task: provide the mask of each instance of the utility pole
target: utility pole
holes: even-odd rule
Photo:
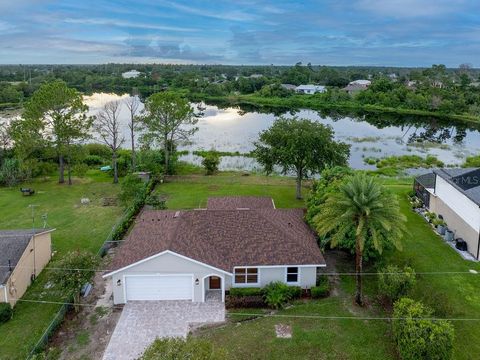
[[[37,207],[40,205],[35,205],[31,204],[27,207],[31,208],[32,220],[32,229],[33,249],[33,275],[36,279],[36,248],[35,244],[36,240],[35,229],[35,207]]]

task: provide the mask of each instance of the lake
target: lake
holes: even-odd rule
[[[429,154],[435,155],[447,165],[461,165],[466,156],[480,154],[480,125],[461,123],[453,124],[453,121],[425,117],[379,114],[324,112],[302,109],[294,111],[285,111],[281,109],[266,109],[211,105],[204,105],[205,109],[197,124],[199,130],[193,137],[190,144],[180,144],[179,150],[213,150],[246,153],[253,149],[253,142],[257,139],[259,132],[270,127],[278,116],[307,118],[332,127],[335,132],[336,139],[351,144],[350,166],[357,169],[373,169],[374,166],[365,164],[364,159],[368,157],[382,157],[394,155],[415,154],[424,157]],[[241,156],[222,157],[220,168],[224,170],[254,170],[260,168],[254,159]],[[120,96],[109,94],[94,94],[85,98],[85,102],[89,106],[91,115],[95,115],[107,101],[127,99],[128,95]],[[127,124],[129,116],[127,109],[123,105],[120,117],[124,125],[125,140],[124,147],[130,146]],[[190,153],[180,159],[200,165],[201,158]]]

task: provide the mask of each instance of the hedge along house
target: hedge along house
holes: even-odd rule
[[[23,295],[36,276],[40,273],[51,258],[51,234],[55,229],[36,229],[34,230],[0,230],[0,302],[8,302],[13,306]]]
[[[114,304],[120,304],[135,300],[187,300],[202,302],[212,299],[224,301],[226,291],[233,287],[261,287],[273,281],[278,281],[308,289],[316,284],[317,268],[326,266],[314,234],[303,220],[304,213],[302,209],[276,209],[271,198],[259,197],[222,197],[209,199],[206,209],[183,211],[144,211],[137,220],[129,236],[119,249],[112,263],[112,271],[103,276],[110,278],[113,283]]]
[[[467,243],[467,251],[474,256],[475,259],[480,260],[480,169],[467,168],[465,169],[438,169],[426,174],[417,177],[414,182],[414,189],[416,194],[430,211],[442,216],[449,229],[453,231],[455,239],[461,238]]]

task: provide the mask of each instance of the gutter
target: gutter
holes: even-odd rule
[[[477,244],[477,260],[480,260],[480,231],[479,229],[479,234]]]

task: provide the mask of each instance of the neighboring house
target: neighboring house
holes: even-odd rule
[[[158,211],[143,211],[127,239],[118,250],[111,266],[112,271],[105,275],[113,282],[114,304],[121,304],[133,300],[188,300],[202,302],[214,292],[223,302],[226,291],[233,287],[262,287],[273,281],[278,281],[308,289],[316,284],[317,268],[326,266],[314,234],[304,221],[304,209],[276,209],[271,198],[263,197],[222,197],[210,198],[206,209],[179,211],[162,210]]]
[[[141,74],[142,73],[136,70],[131,70],[123,73],[122,72],[122,77],[126,79],[135,78],[139,77]]]
[[[350,82],[347,86],[342,89],[346,91],[350,94],[357,93],[355,92],[361,91],[366,89],[371,85],[371,81],[369,80],[357,80]]]
[[[467,168],[465,169],[439,169],[427,174],[422,175],[415,178],[414,187],[416,194],[430,211],[442,216],[449,229],[453,231],[455,239],[462,238],[467,244],[467,251],[471,254],[478,260],[480,260],[480,169]]]
[[[51,256],[51,233],[55,229],[35,229],[34,231],[30,230],[0,230],[0,302],[8,302],[13,306],[16,302],[18,298],[21,298],[32,281],[42,270],[50,260]]]
[[[295,91],[297,87],[296,85],[290,84],[281,84],[281,87],[287,90]]]
[[[298,93],[308,94],[323,93],[327,91],[326,87],[324,86],[318,85],[314,85],[308,84],[310,85],[300,85],[295,88],[295,91]]]

